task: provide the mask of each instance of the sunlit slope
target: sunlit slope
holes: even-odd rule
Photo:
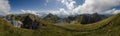
[[[119,21],[117,21],[118,19],[120,19],[120,18],[119,18],[120,16],[119,16],[120,14],[117,14],[118,15],[113,16],[103,20],[95,23],[87,24],[86,25],[83,25],[78,23],[75,24],[64,24],[64,25],[61,25],[62,27],[68,28],[68,29],[77,30],[77,31],[88,31],[88,30],[91,31],[91,30],[97,30],[98,29],[106,27],[107,25],[111,24],[111,23],[116,21],[116,22],[119,22],[120,20]],[[117,19],[117,20],[116,19]]]
[[[59,28],[50,24],[45,23],[44,21],[40,21],[40,23],[44,23],[44,25],[40,26],[41,27],[37,30],[26,29],[13,27],[11,24],[4,19],[0,18],[0,36],[72,36],[72,34],[61,28]]]
[[[77,24],[72,24],[62,25],[62,27],[73,30],[75,32],[72,32],[73,35],[78,36],[120,36],[120,30],[119,32],[120,28],[120,14],[116,14],[118,15],[115,15],[106,19],[103,20],[96,23],[89,24],[85,25]]]
[[[32,32],[34,31],[30,30],[20,28],[16,28],[14,27],[8,22],[4,19],[0,18],[0,36],[29,36],[33,34]]]
[[[56,25],[50,24],[50,23],[40,19],[38,19],[39,21],[39,23],[43,23],[45,25],[39,26],[41,27],[37,30],[25,29],[21,28],[17,28],[13,27],[10,23],[5,20],[1,18],[0,19],[0,36],[120,36],[120,30],[119,32],[120,28],[120,14],[116,14],[118,15],[115,15],[106,19],[103,20],[96,23],[94,23],[83,25],[78,23],[74,24],[68,24],[60,25]]]

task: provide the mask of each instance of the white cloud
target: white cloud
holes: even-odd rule
[[[120,13],[120,10],[116,10],[112,13],[115,14]]]
[[[59,8],[59,12],[62,14],[66,15],[70,15],[71,14],[64,9],[62,7],[60,10]]]
[[[44,5],[47,6],[49,1],[50,0],[45,0],[45,1]]]
[[[0,15],[2,15],[9,14],[10,10],[10,8],[9,1],[7,0],[0,0]]]
[[[50,13],[54,15],[65,17],[70,15],[72,15],[70,14],[71,13],[62,8],[60,8],[59,10],[49,10],[49,11],[43,11],[46,12],[46,14],[49,14]],[[45,13],[44,13],[45,14]]]
[[[21,10],[21,13],[25,14],[23,13],[28,13],[32,14],[39,15],[37,12],[39,11],[27,10]]]
[[[51,13],[55,15],[62,16],[67,16],[71,15],[82,14],[86,13],[91,14],[96,12],[101,13],[107,13],[105,14],[109,13],[107,14],[113,14],[114,13],[115,14],[120,12],[120,10],[113,9],[109,10],[107,10],[113,7],[118,6],[120,5],[120,0],[85,0],[85,4],[84,2],[83,4],[78,6],[77,8],[76,6],[76,9],[74,4],[76,4],[75,0],[56,0],[60,2],[66,6],[68,10],[67,10],[64,8],[59,8],[59,10],[49,10],[45,11],[47,10],[43,11],[39,11],[27,10],[20,10],[25,13],[29,13],[41,16],[43,15],[43,16],[47,14]],[[51,1],[46,0],[46,4],[45,4],[46,6],[48,2],[49,2]]]
[[[81,14],[86,13],[90,13],[91,14],[97,12],[105,13],[102,11],[104,11],[113,7],[120,5],[120,0],[85,0],[85,3],[83,5],[79,5],[78,7],[73,10],[73,11],[77,12]]]
[[[120,10],[112,9],[113,10],[109,10],[105,11],[106,12],[101,14],[116,14],[120,13]]]
[[[116,10],[117,9],[113,9],[111,10],[103,11],[105,12],[100,14],[113,14]]]
[[[57,0],[59,1],[66,6],[68,10],[66,12],[65,8],[64,11],[62,11],[62,15],[64,13],[68,15],[69,14],[70,15],[83,14],[87,13],[88,14],[92,14],[96,12],[100,13],[104,13],[108,14],[106,13],[111,14],[117,11],[117,12],[119,11],[115,9],[109,10],[107,10],[113,7],[118,6],[120,5],[120,0],[85,0],[85,2],[81,5],[79,5],[79,6],[75,8],[75,5],[73,4],[76,4],[75,0]],[[64,9],[60,9],[62,10]]]
[[[74,5],[76,2],[73,0],[57,0],[59,1],[63,4],[70,10],[74,9],[75,6]]]

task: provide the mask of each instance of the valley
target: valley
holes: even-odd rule
[[[93,23],[85,24],[81,24],[81,23],[77,21],[76,23],[72,24],[56,24],[48,22],[43,19],[30,14],[28,14],[29,16],[30,17],[26,17],[27,19],[22,18],[23,17],[22,15],[21,20],[22,19],[24,19],[19,21],[24,21],[25,19],[26,23],[25,21],[26,25],[27,25],[28,22],[29,27],[33,27],[29,25],[33,23],[29,23],[31,19],[31,21],[38,19],[37,20],[38,24],[39,22],[39,27],[36,28],[38,29],[29,28],[25,28],[28,26],[23,27],[19,28],[21,27],[15,27],[10,23],[6,20],[2,18],[0,20],[1,21],[0,23],[1,27],[0,25],[0,31],[3,33],[0,33],[1,36],[34,36],[32,35],[37,36],[89,36],[87,35],[91,36],[95,36],[93,35],[100,36],[107,36],[111,35],[109,36],[115,35],[116,32],[116,36],[119,36],[120,32],[119,33],[120,28],[119,25],[120,27],[119,23],[120,25],[119,20],[120,20],[119,17],[120,19],[120,14],[114,15],[112,16],[97,22]],[[17,19],[16,20],[20,20],[20,16],[19,19],[17,18],[17,15],[16,17]],[[29,21],[26,20],[29,19]]]

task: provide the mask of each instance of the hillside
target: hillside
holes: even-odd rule
[[[41,19],[36,19],[40,22],[38,23],[42,23],[42,25],[40,25],[39,29],[35,30],[30,29],[20,28],[13,27],[10,23],[5,20],[6,19],[0,18],[1,23],[0,21],[0,36],[120,36],[119,33],[120,35],[120,30],[119,32],[120,28],[120,21],[119,23],[120,19],[120,14],[116,14],[118,15],[115,15],[106,19],[103,20],[95,23],[87,24],[84,25],[79,23],[73,24],[67,24],[55,25],[45,21]],[[32,17],[31,15],[30,17]]]
[[[73,24],[78,21],[79,22],[83,24],[94,23],[102,20],[109,17],[111,16],[108,16],[101,14],[96,13],[92,14],[84,14],[76,15],[72,15],[62,18],[56,15],[54,15],[50,13],[46,16],[42,18],[44,19],[42,20],[45,20],[47,22],[57,24]]]
[[[54,15],[50,13],[43,18],[43,19],[48,22],[51,23],[57,23],[60,18],[56,15]]]
[[[81,19],[82,17],[81,24],[88,24],[97,22],[102,20],[106,18],[107,18],[107,16],[96,13],[92,14],[84,14],[80,16],[82,16]]]
[[[45,23],[45,24],[39,27],[39,29],[35,30],[28,29],[20,28],[13,27],[10,23],[5,20],[1,18],[0,19],[1,23],[0,21],[0,36],[71,36],[71,34],[67,32],[67,31],[60,28],[58,28],[50,24]],[[41,21],[40,20],[40,22],[41,22]]]
[[[67,31],[62,28],[60,28],[50,24],[49,22],[49,24],[44,22],[45,21],[41,21],[40,19],[36,19],[40,21],[38,22],[41,23],[45,24],[41,26],[40,25],[39,29],[35,30],[27,29],[14,27],[8,22],[6,22],[8,21],[2,18],[0,18],[0,36],[72,36],[71,33]]]
[[[79,24],[72,24],[60,25],[69,29],[73,29],[72,30],[76,32],[72,33],[78,36],[89,36],[87,35],[92,36],[120,36],[119,33],[120,35],[120,30],[119,32],[120,28],[120,21],[119,23],[120,19],[120,14],[116,14],[118,15],[115,15],[106,19],[103,20],[96,23],[89,24],[85,25]]]

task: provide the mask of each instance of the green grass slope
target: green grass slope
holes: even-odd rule
[[[73,35],[78,36],[120,36],[120,30],[119,32],[120,28],[120,14],[117,14],[117,15],[110,17],[104,20],[100,21],[96,23],[86,24],[88,25],[76,24],[72,24],[62,25],[62,27],[66,27],[65,28],[73,30],[75,32],[72,32]]]
[[[72,36],[71,33],[70,33],[65,30],[64,30],[61,28],[56,27],[50,24],[44,23],[44,25],[43,26],[39,26],[41,27],[37,30],[26,29],[13,27],[10,23],[5,20],[1,18],[0,19],[0,36]],[[44,22],[40,20],[41,24],[42,23]]]
[[[45,22],[43,19],[42,21],[39,19],[37,19],[41,21],[38,22],[45,24],[41,26],[39,26],[41,27],[37,30],[26,29],[13,27],[10,23],[5,20],[1,18],[0,19],[0,36],[120,36],[120,30],[119,32],[120,28],[120,14],[116,14],[118,15],[113,16],[98,22],[97,23],[93,23],[84,25],[76,23],[77,24],[71,24],[59,25],[55,25],[48,23],[50,22]]]

